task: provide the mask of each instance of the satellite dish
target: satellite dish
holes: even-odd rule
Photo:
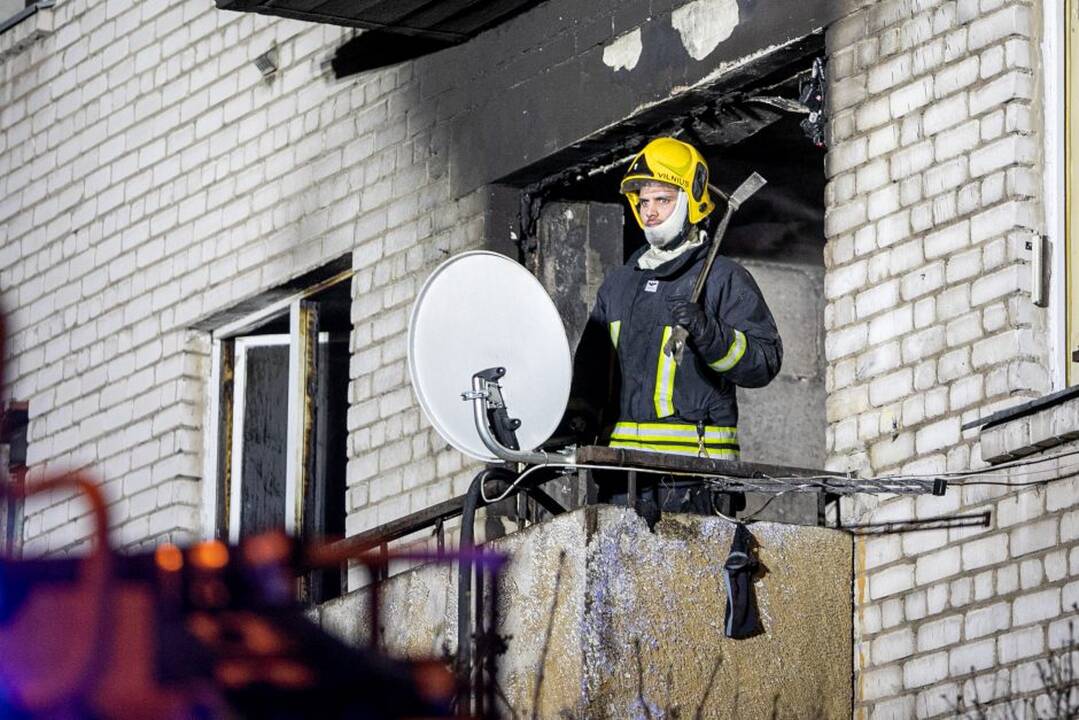
[[[533,450],[550,438],[564,415],[569,396],[573,368],[565,329],[558,311],[540,282],[520,264],[503,255],[485,251],[459,253],[439,266],[422,286],[412,310],[408,332],[408,359],[411,381],[423,411],[434,428],[451,446],[474,458],[487,461],[499,460],[482,442],[476,429],[472,403],[462,400],[462,393],[471,390],[473,374],[490,368],[505,367],[506,375],[499,381],[509,415],[522,421],[517,436],[521,449]]]

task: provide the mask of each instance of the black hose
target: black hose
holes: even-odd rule
[[[472,562],[464,556],[474,548],[474,527],[476,510],[483,504],[481,491],[486,481],[500,476],[507,480],[512,479],[513,473],[505,468],[497,466],[489,466],[477,473],[469,487],[463,507],[459,546],[462,556],[458,564],[458,579],[457,668],[461,686],[458,702],[458,716],[471,716],[471,676],[472,651],[471,642],[472,626],[471,617],[472,593]]]

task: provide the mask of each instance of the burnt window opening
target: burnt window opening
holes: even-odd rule
[[[546,159],[547,177],[518,187],[519,207],[518,256],[546,286],[563,316],[572,347],[576,345],[599,286],[605,276],[645,244],[644,236],[618,189],[629,160],[652,137],[671,134],[694,145],[704,156],[710,168],[710,182],[729,193],[755,170],[769,183],[738,209],[722,242],[720,253],[744,265],[759,283],[779,326],[785,351],[781,374],[766,388],[739,391],[739,433],[744,460],[802,467],[823,467],[825,456],[824,262],[824,148],[814,142],[804,125],[809,113],[799,102],[805,82],[812,74],[812,54],[760,80],[756,92],[741,90],[735,99],[719,88],[711,105],[655,114],[660,119],[648,128],[633,119],[604,147],[590,141],[591,162],[577,155],[573,168],[557,168],[551,158]],[[821,522],[821,499],[807,495],[774,500],[759,517],[811,524]],[[726,207],[719,198],[708,228],[713,231]],[[745,511],[753,512],[770,498],[750,498]],[[573,487],[558,498],[572,507]]]
[[[710,183],[729,193],[755,170],[768,179],[768,184],[746,202],[733,217],[722,243],[722,254],[732,257],[822,265],[823,261],[824,176],[823,167],[825,149],[814,146],[806,137],[801,126],[804,115],[784,113],[757,132],[733,145],[720,145],[711,140],[723,135],[700,122],[695,132],[680,132],[677,136],[699,148],[709,165]],[[567,178],[545,189],[541,206],[554,202],[583,202],[616,205],[624,210],[624,231],[622,237],[622,259],[627,259],[645,244],[643,232],[633,219],[619,190],[626,165],[619,163],[590,174]],[[721,199],[714,198],[717,208],[708,219],[712,230],[725,209]],[[665,130],[657,130],[653,136],[665,134]]]
[[[216,535],[235,543],[250,535],[280,528],[301,538],[341,537],[345,534],[349,344],[351,296],[348,270],[282,299],[247,317],[242,317],[214,331],[214,372],[216,380]],[[301,584],[302,599],[314,605],[342,594],[345,584],[339,571],[321,571],[308,574]]]

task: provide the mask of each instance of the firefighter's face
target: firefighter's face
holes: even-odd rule
[[[654,227],[665,221],[671,214],[675,208],[678,196],[678,188],[671,185],[659,183],[647,183],[640,189],[638,197],[638,212],[643,222],[646,227]]]

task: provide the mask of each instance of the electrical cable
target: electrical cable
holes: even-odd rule
[[[708,479],[737,479],[727,475],[712,473],[704,474],[696,472],[675,471],[658,469],[582,463],[563,464],[540,463],[529,468],[519,475],[501,495],[493,499],[487,497],[485,491],[480,492],[485,504],[491,504],[505,499],[523,479],[537,470],[549,467],[571,469],[592,469],[622,471],[630,470],[643,473],[670,476],[678,476]]]
[[[485,505],[504,500],[528,476],[542,468],[553,467],[566,470],[577,469],[591,469],[640,472],[659,475],[693,477],[701,478],[707,481],[726,480],[722,487],[728,488],[731,480],[737,484],[747,481],[768,481],[794,483],[793,487],[782,490],[777,495],[799,490],[828,489],[827,482],[849,483],[854,482],[878,484],[880,490],[889,491],[886,483],[907,482],[931,482],[938,479],[946,479],[951,484],[959,486],[989,485],[1012,487],[1027,487],[1067,479],[1079,473],[1079,462],[1062,467],[1029,470],[1027,474],[1052,474],[1056,476],[1038,480],[1018,481],[995,481],[987,478],[1010,478],[1010,474],[999,471],[1035,466],[1079,455],[1079,449],[1033,458],[1022,458],[977,469],[918,474],[892,474],[863,478],[837,473],[828,473],[816,475],[768,475],[756,478],[738,478],[718,473],[702,473],[582,463],[562,465],[543,463],[530,467],[518,476],[502,494],[492,499],[487,496],[485,489],[480,490]]]
[[[501,495],[492,499],[487,497],[485,491],[481,489],[481,494],[485,503],[490,504],[503,500],[529,475],[542,468],[549,467],[573,469],[626,470],[626,467],[609,465],[587,464],[559,465],[541,464],[529,468],[519,475]],[[640,468],[631,468],[636,472],[668,476],[677,476],[701,478],[707,481],[721,479],[730,479],[730,476],[720,475],[703,475],[696,473]],[[741,519],[736,519],[714,510],[714,514],[732,524],[752,522],[770,503],[780,496],[786,494],[795,489],[787,489],[774,494],[758,508],[748,515]],[[726,486],[715,483],[709,483],[725,490]],[[804,488],[813,487],[809,483]]]

